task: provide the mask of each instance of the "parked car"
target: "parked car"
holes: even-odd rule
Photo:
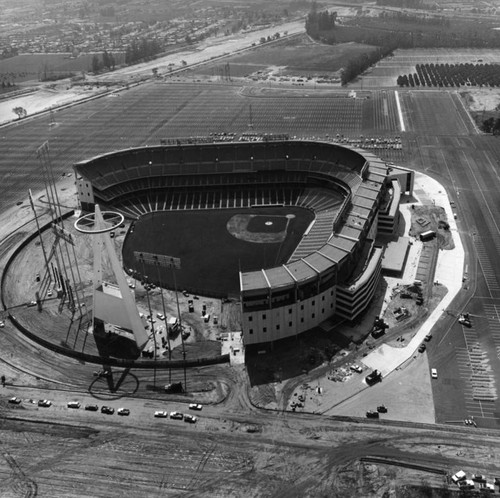
[[[475,482],[469,479],[465,479],[467,480],[462,480],[457,483],[461,490],[462,489],[474,489],[475,487]]]
[[[432,334],[427,334],[424,339],[427,343],[428,342],[432,339]]]
[[[130,414],[130,410],[126,408],[120,408],[117,410],[117,414],[123,416],[129,416]]]
[[[379,418],[379,413],[376,411],[371,410],[366,412],[366,417],[369,418]]]
[[[187,414],[184,417],[184,421],[190,423],[196,423],[197,421],[197,417],[193,415]]]
[[[201,404],[198,404],[192,403],[190,404],[189,405],[189,409],[194,410],[196,410],[201,411],[203,407]]]
[[[85,410],[90,411],[98,411],[98,405],[92,404],[88,404],[86,405],[85,406]]]
[[[68,408],[77,409],[79,409],[81,405],[80,404],[78,401],[71,401],[67,403]]]
[[[39,400],[38,402],[38,406],[41,407],[50,407],[52,404],[53,403],[49,400],[43,399],[45,400]]]
[[[21,403],[23,401],[19,398],[17,397],[13,397],[8,400],[8,403],[17,405]]]
[[[5,326],[5,325],[4,321],[1,321],[0,319],[0,328],[4,328]]]
[[[164,411],[155,411],[154,416],[154,417],[159,418],[167,418],[168,416],[168,412]]]
[[[358,373],[362,373],[363,370],[359,365],[355,364],[350,366],[350,370],[351,370]]]
[[[426,345],[423,343],[419,346],[418,351],[420,353],[421,353],[425,352],[426,349]]]
[[[101,409],[101,413],[107,414],[109,415],[114,414],[114,408],[107,406],[102,406]]]
[[[170,418],[173,419],[177,420],[181,420],[185,417],[184,416],[183,414],[179,412],[174,411],[170,413]]]
[[[436,368],[432,368],[431,371],[431,378],[436,379],[438,378],[437,370]]]
[[[387,413],[387,411],[388,411],[386,406],[384,405],[379,405],[377,408],[377,412],[382,413]]]
[[[459,471],[451,477],[452,481],[456,484],[460,481],[464,480],[466,477],[466,473],[462,470]]]

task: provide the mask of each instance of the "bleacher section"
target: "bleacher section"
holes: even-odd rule
[[[346,173],[353,173],[359,177],[365,164],[364,158],[357,151],[331,144],[305,141],[292,142],[252,143],[232,143],[224,144],[146,147],[132,150],[124,150],[101,156],[74,165],[81,176],[92,183],[94,187],[102,191],[114,185],[141,178],[168,177],[179,175],[189,175],[230,173],[263,170],[275,170],[316,172],[331,176],[342,170]]]
[[[303,238],[288,261],[289,263],[305,257],[324,245],[332,235],[333,224],[338,214],[338,209],[332,209],[334,208],[316,213],[316,218],[314,224],[308,233]],[[338,208],[340,208],[341,203],[338,203]]]

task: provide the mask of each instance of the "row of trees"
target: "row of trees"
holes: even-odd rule
[[[416,14],[405,12],[398,11],[394,12],[387,11],[383,11],[379,14],[379,18],[386,20],[386,19],[393,20],[397,22],[408,24],[432,26],[444,26],[449,27],[451,24],[449,19],[443,16],[438,16],[434,15],[428,16],[424,14]]]
[[[341,76],[341,81],[342,85],[345,85],[354,79],[360,74],[383,58],[387,56],[392,52],[392,48],[386,47],[380,47],[370,52],[362,54],[360,56],[350,59],[346,66],[343,70]]]
[[[442,87],[455,86],[500,86],[500,67],[495,64],[474,64],[470,63],[454,64],[427,64],[416,64],[416,73],[405,75],[400,75],[397,79],[398,86],[427,86],[431,87],[436,86]]]
[[[150,40],[143,38],[139,40],[135,40],[127,47],[125,57],[125,64],[131,64],[137,62],[141,60],[149,59],[160,53],[162,49],[160,43],[156,39]]]
[[[18,49],[15,47],[7,46],[6,48],[5,46],[0,54],[0,59],[4,59],[17,56],[18,54]]]
[[[114,70],[116,63],[115,59],[113,54],[108,52],[105,50],[102,55],[101,58],[96,54],[93,56],[91,66],[91,71],[95,74],[99,72],[104,68],[108,70]]]
[[[428,3],[424,0],[376,0],[376,5],[383,6],[390,6],[399,8],[410,9],[435,10],[439,7],[434,3]]]
[[[305,24],[306,31],[311,37],[317,39],[326,34],[332,30],[335,29],[337,16],[337,12],[333,12],[329,13],[328,11],[319,12],[314,8],[308,15],[306,19],[306,26]]]

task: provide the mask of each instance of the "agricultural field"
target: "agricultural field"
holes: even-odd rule
[[[72,59],[69,54],[25,54],[14,57],[0,60],[0,81],[4,79],[19,83],[30,81],[38,81],[45,72],[49,77],[73,73],[76,75],[90,71],[93,54],[83,55]],[[124,58],[123,54],[114,54],[117,65],[123,62]]]
[[[359,78],[356,81],[349,84],[349,88],[362,88],[367,89],[371,88],[396,86],[398,76],[416,72],[416,65],[426,63],[442,64],[446,63],[451,64],[470,63],[474,64],[483,62],[491,64],[500,63],[500,50],[490,49],[444,49],[400,49],[394,52],[393,56],[386,58],[381,61],[374,67],[369,69]]]
[[[409,73],[398,77],[397,82],[399,86],[414,87],[422,86],[433,87],[488,86],[492,87],[500,85],[500,71],[497,64],[473,64],[469,63],[463,64],[445,64],[416,64],[416,73]]]
[[[224,63],[208,64],[193,70],[193,74],[217,76],[225,65],[229,65],[229,73],[231,77],[243,77],[256,75],[258,71],[269,73],[271,77],[310,77],[315,78],[323,76],[331,77],[339,72],[347,63],[350,59],[372,50],[373,46],[351,43],[333,45],[319,44],[301,33],[301,35],[267,45],[257,46],[254,50],[224,59]]]

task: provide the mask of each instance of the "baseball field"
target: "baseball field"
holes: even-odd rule
[[[181,269],[176,271],[175,276],[179,290],[186,289],[196,294],[223,296],[239,293],[239,271],[245,272],[268,268],[285,263],[291,255],[314,216],[311,211],[298,207],[274,207],[266,208],[178,211],[169,211],[152,213],[143,217],[135,224],[134,231],[127,236],[123,248],[123,259],[125,267],[134,269],[140,275],[148,274],[149,280],[158,281],[156,268],[143,267],[134,259],[134,251],[164,254],[181,259]],[[174,286],[172,269],[161,269],[160,280],[170,288]]]

